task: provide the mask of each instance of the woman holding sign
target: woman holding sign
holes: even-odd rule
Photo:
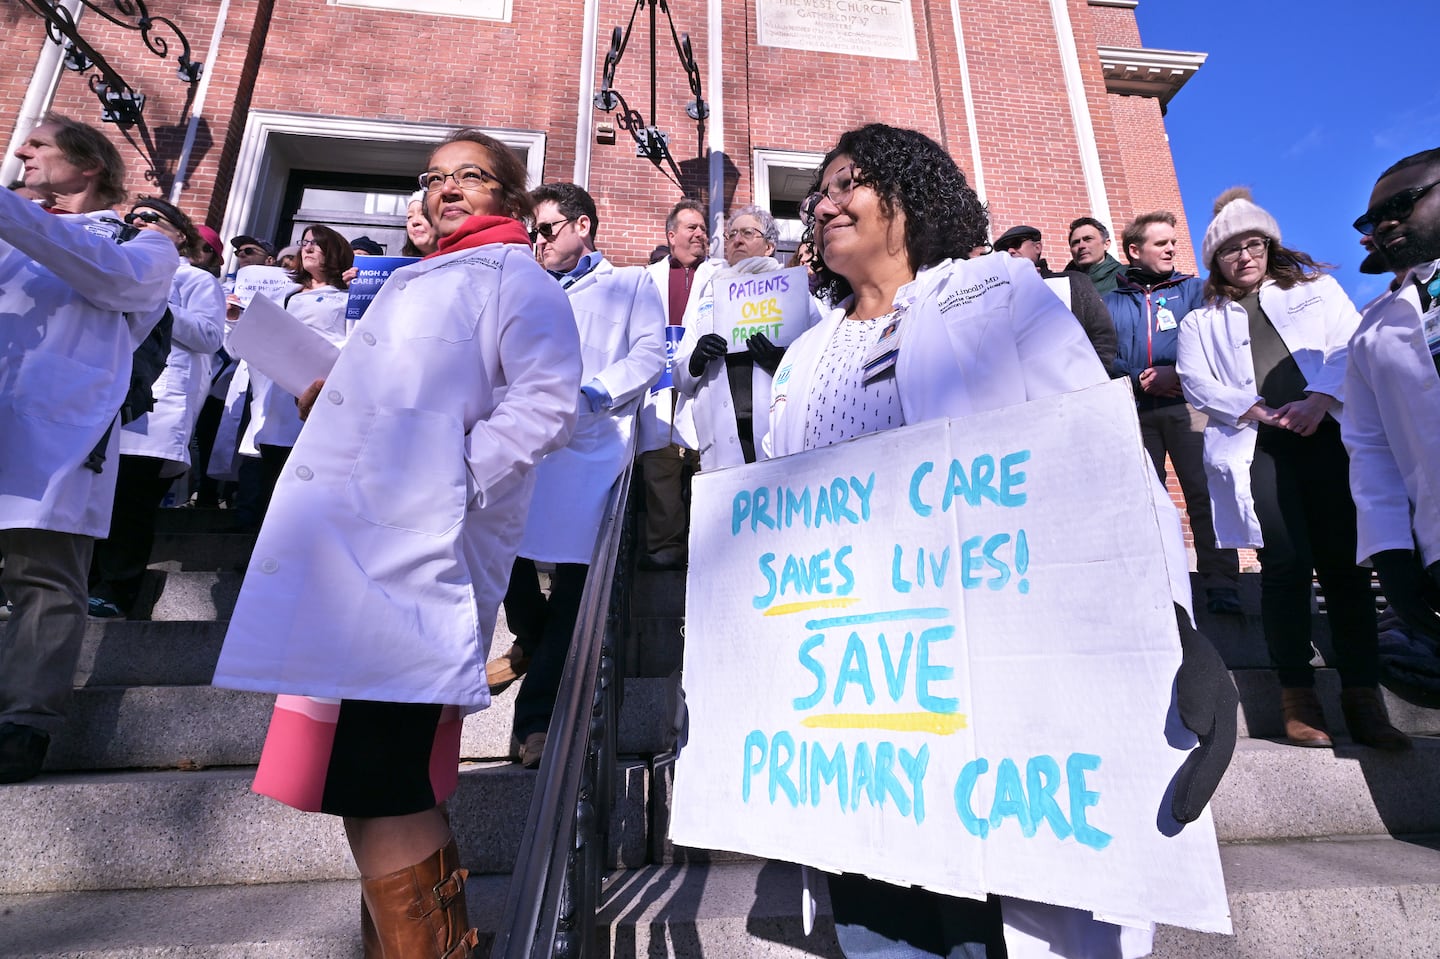
[[[724,305],[717,309],[717,298],[725,303],[727,286],[751,276],[768,275],[759,301],[777,303],[790,292],[806,311],[802,329],[819,321],[819,306],[809,297],[806,277],[798,270],[775,276],[783,268],[773,257],[779,230],[771,213],[753,204],[732,212],[725,234],[727,269],[714,274],[691,301],[684,318],[684,336],[677,348],[674,370],[675,381],[683,402],[693,406],[702,470],[713,470],[755,461],[767,430],[771,380],[785,350],[761,329],[744,337],[742,349],[730,342],[736,324],[727,321]]]
[[[348,297],[344,273],[352,267],[354,256],[348,241],[336,231],[322,224],[305,228],[300,245],[299,263],[289,276],[298,287],[285,294],[283,301],[287,311],[337,345],[344,344],[346,336],[345,314]],[[257,370],[248,368],[251,418],[240,447],[257,451],[262,464],[258,516],[263,518],[275,487],[302,427],[296,406],[297,399]]]
[[[836,305],[825,319],[791,344],[776,374],[768,447],[772,455],[785,455],[912,423],[991,410],[1103,383],[1108,379],[1082,328],[1027,263],[998,253],[967,260],[968,253],[986,240],[988,214],[963,174],[941,147],[920,133],[875,124],[846,133],[826,157],[812,194],[802,206],[820,295]],[[1088,912],[1005,897],[978,902],[848,875],[830,881],[837,933],[848,957],[1021,956],[1109,957],[1146,955],[1151,932],[1093,920]],[[1203,744],[1183,770],[1173,811],[1182,822],[1198,817],[1228,760],[1223,717],[1229,709],[1229,748],[1233,748],[1236,699],[1223,666],[1208,644],[1193,649],[1195,634],[1187,636],[1189,595],[1178,518],[1162,489],[1152,494],[1158,514],[1168,518],[1169,552],[1177,555],[1179,575],[1171,578],[1186,655],[1180,687],[1215,707],[1218,749]]]
[[[395,271],[373,300],[327,376],[306,392],[310,423],[298,439],[256,544],[215,674],[217,686],[280,693],[253,788],[298,809],[342,816],[361,879],[365,955],[460,959],[471,954],[477,935],[469,928],[457,849],[442,805],[456,789],[462,716],[490,705],[484,664],[498,609],[523,530],[538,460],[565,443],[575,422],[582,352],[565,292],[535,263],[521,219],[530,214],[525,167],[505,145],[475,130],[460,130],[435,150],[420,180],[440,244],[437,253]]]

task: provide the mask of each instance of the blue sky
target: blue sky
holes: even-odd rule
[[[1440,72],[1436,68],[1435,0],[1316,0],[1142,0],[1136,10],[1145,47],[1205,52],[1210,58],[1169,104],[1166,127],[1196,247],[1211,219],[1214,198],[1231,185],[1251,186],[1257,202],[1277,217],[1286,245],[1338,266],[1336,277],[1359,306],[1383,290],[1387,277],[1366,277],[1357,271],[1363,253],[1351,223],[1364,210],[1376,177],[1389,163],[1418,150],[1440,146]]]

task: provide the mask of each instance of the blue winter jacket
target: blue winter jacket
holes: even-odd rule
[[[1184,397],[1157,397],[1140,389],[1139,375],[1151,366],[1174,366],[1176,362],[1179,323],[1190,311],[1203,305],[1203,280],[1175,271],[1171,277],[1151,287],[1142,286],[1127,273],[1121,276],[1119,286],[1102,297],[1114,321],[1118,342],[1118,353],[1114,370],[1130,377],[1136,393],[1138,409],[1145,410],[1185,403]]]

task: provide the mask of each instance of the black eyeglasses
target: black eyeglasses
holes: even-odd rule
[[[565,218],[558,220],[542,223],[537,221],[528,233],[532,243],[536,241],[537,237],[542,238],[549,242],[553,242],[559,229],[566,224],[573,222],[574,218]]]
[[[1372,236],[1379,223],[1389,220],[1404,220],[1410,215],[1421,198],[1433,188],[1440,184],[1440,179],[1423,186],[1403,190],[1375,205],[1353,223],[1353,227],[1364,236]]]
[[[827,198],[838,208],[844,206],[851,196],[855,187],[862,182],[855,175],[855,165],[851,163],[837,170],[828,185],[824,185],[820,190],[809,195],[800,205],[800,217],[803,224],[810,225],[816,218],[816,211],[820,203]]]
[[[437,192],[447,179],[452,179],[462,191],[475,192],[486,189],[493,183],[498,185],[499,179],[488,171],[474,164],[466,164],[449,173],[443,173],[433,170],[419,175],[417,181],[422,188],[428,192]]]
[[[133,211],[125,215],[124,222],[128,225],[135,225],[137,221],[152,225],[162,222],[170,222],[158,213],[151,210],[146,209]]]
[[[244,246],[236,249],[237,255],[248,256],[270,256],[263,249],[253,246]]]

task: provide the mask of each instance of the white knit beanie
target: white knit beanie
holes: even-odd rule
[[[1281,233],[1277,221],[1265,210],[1256,204],[1248,188],[1234,187],[1219,195],[1214,206],[1215,217],[1207,229],[1202,244],[1202,263],[1207,269],[1213,267],[1213,258],[1218,249],[1229,240],[1245,232],[1256,231],[1266,235],[1277,244],[1281,242]]]

